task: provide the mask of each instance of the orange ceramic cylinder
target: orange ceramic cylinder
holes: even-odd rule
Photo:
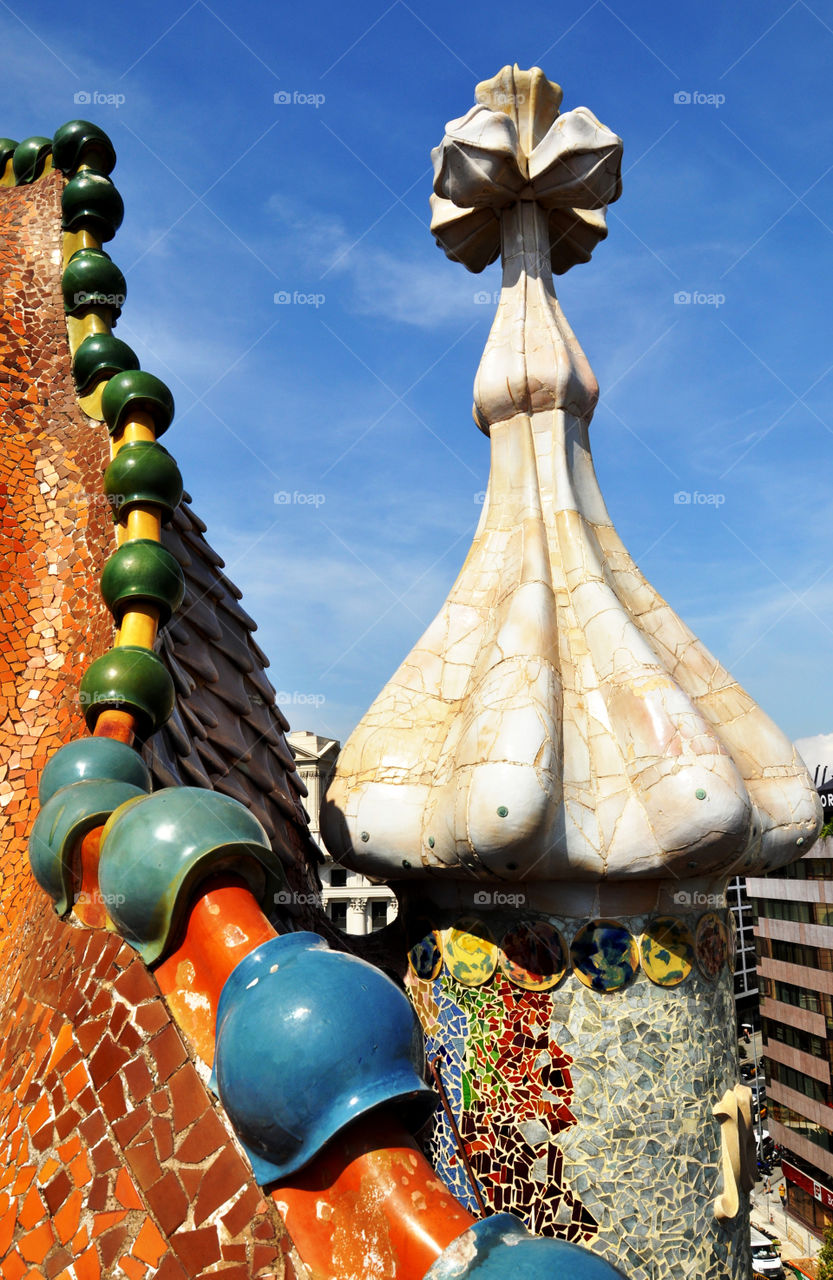
[[[238,962],[263,942],[276,936],[276,931],[264,915],[248,887],[243,881],[230,874],[212,876],[201,885],[191,907],[177,947],[153,972],[179,1024],[205,1062],[213,1064],[217,1007],[224,983]]]
[[[271,1191],[312,1280],[327,1280],[394,1275],[400,1280],[420,1280],[448,1245],[476,1221],[451,1194],[397,1118],[384,1109],[374,1115],[356,1120],[349,1128],[336,1136],[316,1159],[288,1181]]]

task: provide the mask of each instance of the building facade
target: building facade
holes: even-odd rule
[[[308,790],[307,807],[310,819],[310,834],[323,853],[324,861],[320,869],[324,909],[335,927],[349,934],[366,934],[382,928],[397,916],[397,902],[391,891],[382,885],[376,885],[359,873],[339,866],[324,848],[320,834],[319,816],[322,801],[332,776],[340,749],[340,742],[302,730],[288,734],[287,739],[295,755],[297,769]]]
[[[833,1221],[833,947],[833,838],[820,840],[802,859],[768,876],[748,878],[745,885],[753,902],[754,932],[757,944],[763,1053],[767,1080],[767,1126],[774,1141],[785,1150],[786,1211],[819,1237]]]

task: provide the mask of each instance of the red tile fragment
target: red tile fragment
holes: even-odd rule
[[[191,1063],[187,1063],[170,1078],[168,1086],[173,1104],[174,1129],[179,1134],[210,1109],[210,1100]]]
[[[129,1055],[123,1047],[115,1042],[108,1033],[96,1050],[89,1062],[89,1070],[94,1084],[98,1088],[105,1084],[119,1070],[129,1061]]]
[[[182,1267],[172,1252],[168,1252],[162,1260],[154,1276],[154,1280],[191,1280],[191,1274],[186,1274]]]
[[[163,1171],[157,1157],[154,1145],[150,1140],[136,1142],[127,1148],[125,1154],[133,1175],[140,1188],[145,1190],[154,1185],[162,1177]]]
[[[169,1023],[171,1017],[160,999],[141,1007],[135,1012],[135,1023],[145,1033],[151,1035],[158,1031]]]
[[[231,1235],[235,1236],[242,1232],[253,1216],[257,1208],[260,1198],[258,1192],[251,1186],[235,1203],[222,1218],[223,1223]]]
[[[197,1275],[220,1260],[220,1247],[216,1228],[208,1227],[195,1230],[178,1232],[172,1236],[170,1243],[188,1274]]]
[[[148,1203],[163,1231],[169,1234],[182,1224],[188,1215],[189,1201],[172,1170],[168,1170],[162,1178],[146,1192]]]
[[[192,1128],[176,1149],[176,1159],[186,1164],[195,1164],[202,1161],[228,1141],[228,1134],[214,1111],[208,1111]]]
[[[158,989],[153,979],[144,965],[141,961],[135,959],[113,983],[113,989],[120,998],[126,1001],[129,1006],[135,1006],[146,1000],[158,997]]]
[[[187,1056],[178,1031],[172,1023],[168,1022],[167,1026],[150,1042],[150,1051],[157,1066],[157,1077],[160,1083],[166,1081],[172,1073],[186,1061]]]
[[[126,1110],[126,1105],[122,1078],[115,1076],[98,1091],[98,1097],[105,1114],[111,1123],[125,1116]]]
[[[205,1173],[194,1208],[194,1223],[197,1227],[208,1218],[222,1204],[232,1199],[248,1183],[250,1174],[240,1157],[231,1146],[227,1146],[220,1153]]]
[[[118,1226],[102,1234],[96,1241],[99,1253],[106,1275],[111,1273],[112,1265],[121,1251],[125,1241],[128,1237],[129,1233],[127,1228],[123,1226]]]
[[[127,1064],[122,1073],[131,1097],[134,1103],[143,1101],[154,1088],[153,1080],[147,1065],[142,1058],[137,1058]]]

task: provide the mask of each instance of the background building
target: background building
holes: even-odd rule
[[[747,878],[745,887],[752,902],[753,930],[757,944],[763,1060],[767,1079],[767,1127],[774,1141],[785,1151],[782,1167],[786,1179],[786,1212],[820,1237],[833,1221],[833,938],[833,838],[822,839],[797,862],[767,876]],[[825,819],[829,822],[833,814],[829,806],[833,785],[833,768],[812,758],[808,743],[798,743],[825,804]]]
[[[334,862],[324,847],[320,837],[319,816],[321,803],[332,775],[340,748],[340,741],[319,736],[312,732],[301,730],[288,734],[287,739],[295,755],[297,768],[309,792],[306,805],[310,818],[310,833],[324,855],[324,862],[320,869],[324,907],[335,927],[352,934],[365,934],[382,928],[397,916],[397,899],[384,885],[374,885],[365,877]]]

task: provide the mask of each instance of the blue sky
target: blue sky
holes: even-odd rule
[[[564,88],[564,109],[584,104],[625,140],[624,191],[593,260],[557,281],[558,295],[602,385],[591,437],[602,490],[619,532],[648,578],[790,736],[807,738],[833,728],[829,673],[833,631],[831,520],[833,221],[833,10],[799,1],[750,5],[572,2],[555,5],[427,4],[422,0],[267,6],[250,3],[9,4],[0,0],[0,37],[6,50],[3,134],[47,134],[76,115],[95,120],[111,134],[120,160],[113,176],[126,202],[125,222],[109,249],[128,279],[128,299],[117,331],[176,394],[177,417],[165,440],[248,608],[292,726],[344,738],[439,608],[470,546],[488,473],[488,443],[471,421],[471,385],[495,309],[475,299],[500,287],[497,263],[477,277],[445,259],[428,232],[431,149],[473,102],[474,85],[508,62],[539,66]],[[714,499],[674,503],[680,492]],[[675,303],[680,292],[709,300]]]

